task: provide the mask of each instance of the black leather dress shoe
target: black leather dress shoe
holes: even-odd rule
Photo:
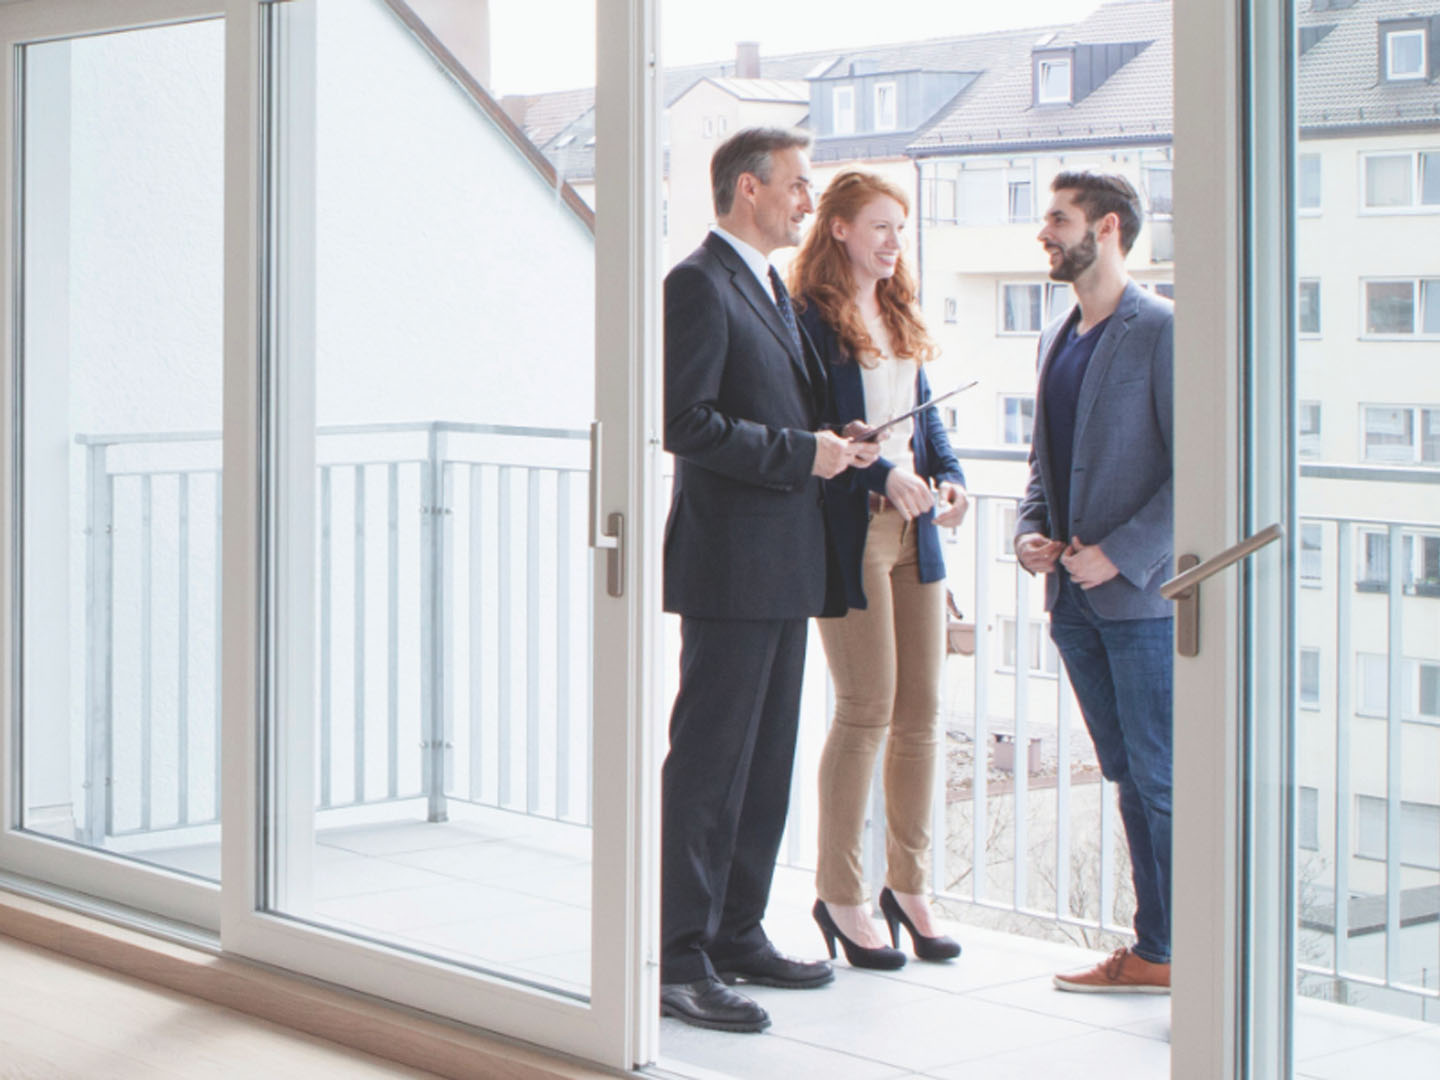
[[[821,987],[833,981],[835,972],[828,961],[804,961],[784,956],[771,944],[767,943],[761,950],[739,959],[716,964],[717,975],[727,984],[742,980],[750,983],[787,989],[809,989]]]
[[[771,1025],[770,1017],[763,1007],[714,978],[707,978],[688,983],[661,984],[661,1015],[675,1018],[697,1027],[730,1032],[761,1032]]]

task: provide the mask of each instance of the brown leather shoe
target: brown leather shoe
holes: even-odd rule
[[[1088,970],[1054,976],[1053,981],[1057,989],[1070,992],[1169,994],[1171,964],[1146,961],[1127,948],[1119,948],[1105,960]]]

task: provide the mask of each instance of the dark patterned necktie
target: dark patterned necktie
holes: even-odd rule
[[[771,266],[768,271],[774,293],[776,305],[789,334],[790,338],[798,353],[803,354],[798,327],[787,290],[775,268]]]

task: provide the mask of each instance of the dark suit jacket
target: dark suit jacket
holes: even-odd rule
[[[665,537],[664,609],[684,616],[717,619],[789,619],[809,617],[826,611],[827,551],[820,480],[810,474],[816,452],[814,432],[821,425],[827,393],[825,372],[807,339],[797,351],[772,298],[731,245],[713,232],[696,251],[672,269],[665,279],[665,448],[676,456],[676,473]]]
[[[1055,487],[1045,408],[1045,382],[1051,356],[1078,312],[1078,307],[1043,330],[1039,345],[1039,372],[1028,488],[1017,513],[1015,536],[1034,531],[1062,541],[1078,535],[1086,544],[1097,544],[1119,570],[1118,576],[1086,593],[1097,614],[1114,620],[1171,616],[1173,605],[1158,594],[1159,584],[1172,572],[1173,550],[1172,418],[1173,414],[1173,303],[1141,288],[1131,281],[1096,346],[1080,388],[1074,433],[1068,523],[1049,519]],[[1052,608],[1059,590],[1056,573],[1047,579],[1047,609]]]
[[[868,605],[862,587],[862,564],[869,519],[869,493],[883,494],[892,463],[882,457],[866,469],[851,469],[825,483],[827,521],[844,585],[846,607],[863,609]],[[867,420],[861,370],[849,357],[835,332],[822,318],[817,305],[807,304],[799,320],[813,341],[826,368],[831,390],[827,421],[841,427],[854,419]],[[930,408],[917,415],[911,445],[916,476],[964,485],[964,476],[936,409]],[[944,579],[945,569],[940,538],[932,510],[916,520],[919,580],[926,583]],[[917,402],[929,401],[932,393],[923,368],[918,371]]]

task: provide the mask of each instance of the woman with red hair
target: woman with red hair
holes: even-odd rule
[[[936,932],[927,898],[931,808],[938,743],[939,687],[944,654],[945,571],[937,526],[958,526],[968,505],[962,472],[934,407],[880,432],[880,458],[866,469],[852,469],[826,483],[826,514],[845,583],[846,614],[818,620],[837,704],[820,765],[819,857],[814,915],[833,958],[838,938],[852,966],[889,969],[904,965],[898,927],[907,928],[917,957],[941,961],[959,955],[960,945]],[[851,170],[837,174],[820,199],[816,218],[791,269],[791,292],[797,297],[801,320],[827,365],[831,386],[831,420],[851,435],[905,413],[931,399],[922,365],[937,353],[917,310],[915,285],[901,252],[909,201],[901,188],[876,174]],[[861,860],[861,836],[874,760],[882,740],[887,741],[883,774],[886,805],[886,883],[879,898],[894,948],[888,947],[869,916]]]

